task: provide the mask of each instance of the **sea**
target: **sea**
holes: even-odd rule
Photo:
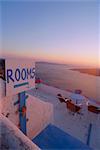
[[[44,84],[55,87],[61,89],[74,92],[76,89],[80,89],[81,90],[83,95],[87,96],[89,98],[100,102],[100,76],[96,76],[84,73],[80,73],[79,71],[72,70],[70,70],[75,68],[76,67],[61,64],[47,63],[41,62],[37,62],[36,65],[36,76],[40,78]]]

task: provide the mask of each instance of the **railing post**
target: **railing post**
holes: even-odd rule
[[[90,122],[89,126],[88,131],[87,143],[85,144],[89,145],[90,144],[90,140],[92,128],[92,124]]]

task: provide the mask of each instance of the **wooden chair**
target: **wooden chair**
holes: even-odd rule
[[[88,111],[98,114],[100,113],[100,109],[98,109],[98,107],[92,105],[88,105]]]
[[[65,100],[60,93],[59,95],[58,93],[57,97],[61,103],[64,102],[65,102]]]
[[[66,103],[66,105],[67,109],[68,109],[73,112],[75,113],[79,113],[81,109],[81,107],[76,105],[71,102],[71,100],[68,100]]]

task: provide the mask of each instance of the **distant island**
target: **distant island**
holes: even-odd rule
[[[58,65],[69,66],[68,64],[64,64],[52,62],[48,62],[40,61],[35,62],[38,64],[43,64],[54,65]]]
[[[59,63],[52,62],[40,61],[36,61],[36,64],[43,64],[52,65],[56,65],[68,67],[74,68],[72,67],[82,67],[79,65],[71,64]],[[85,67],[86,67],[86,66],[85,65]]]
[[[73,69],[69,69],[75,71],[79,71],[80,73],[84,73],[96,76],[100,76],[100,69],[96,68],[78,68],[80,69],[77,68]]]
[[[81,72],[79,73],[84,73],[89,74],[95,76],[100,76],[100,68],[93,68],[85,66],[84,67],[80,66],[76,65],[78,66],[71,64],[63,64],[52,62],[38,61],[37,60],[36,64],[41,64],[46,65],[44,64],[49,65],[56,65],[63,66],[67,67],[68,70],[70,67],[70,70],[77,71]]]

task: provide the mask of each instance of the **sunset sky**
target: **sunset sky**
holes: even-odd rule
[[[94,65],[98,66],[99,64],[99,25],[99,9],[100,5],[96,1],[92,0],[80,2],[78,1],[69,2],[66,0],[66,2],[27,2],[29,1],[24,2],[18,1],[20,2],[1,2],[1,16],[0,23],[3,27],[0,29],[0,33],[2,41],[1,40],[2,45],[0,48],[1,54],[7,56],[19,56],[35,58],[37,60],[56,62],[62,63],[66,63],[84,65]]]

